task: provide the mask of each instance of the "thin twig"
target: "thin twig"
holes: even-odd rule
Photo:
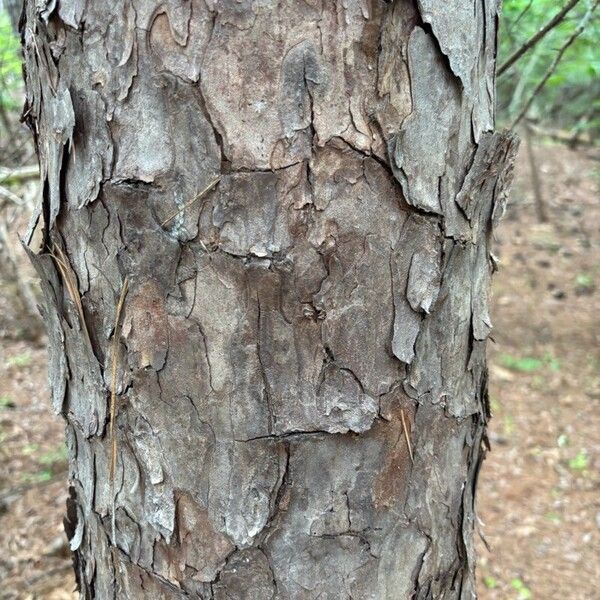
[[[119,327],[121,314],[128,288],[128,278],[125,278],[117,306],[113,334],[111,354],[111,393],[110,414],[109,431],[112,447],[110,467],[110,475],[112,480],[114,478],[116,463],[116,439],[114,433],[114,425],[116,414],[117,378],[119,351],[119,344],[120,332]]]
[[[111,349],[111,387],[110,408],[109,435],[111,443],[111,456],[109,472],[113,507],[112,514],[112,543],[116,544],[116,525],[115,504],[116,496],[114,487],[115,479],[117,456],[117,441],[115,433],[115,427],[117,396],[117,380],[119,360],[120,327],[121,315],[128,289],[128,277],[125,277],[116,309],[116,311]]]
[[[404,434],[409,453],[410,458],[412,463],[414,463],[413,453],[407,426],[405,419],[404,413],[403,409],[400,409],[400,412],[403,429]]]
[[[546,35],[550,31],[562,21],[567,14],[580,0],[570,0],[553,18],[528,40],[505,61],[497,70],[497,77],[501,76],[506,71],[524,54]]]
[[[174,213],[161,223],[162,228],[168,224],[168,223],[186,210],[197,201],[200,199],[217,184],[220,180],[221,176],[220,175],[215,179],[205,188],[192,199],[185,204],[181,207]]]
[[[592,137],[585,132],[580,132],[576,124],[576,126],[569,130],[564,130],[542,127],[534,123],[529,122],[528,126],[536,136],[546,137],[569,146],[594,146],[594,141]]]
[[[38,165],[27,165],[22,167],[14,168],[0,166],[0,183],[12,183],[39,177],[40,172]]]
[[[548,80],[554,72],[558,65],[564,53],[584,30],[588,21],[599,3],[600,0],[595,0],[583,17],[574,31],[559,50],[549,67],[540,81],[536,86],[525,104],[512,124],[512,129],[518,124],[527,113],[536,96],[543,88]]]
[[[0,185],[0,197],[10,201],[19,206],[24,206],[24,201],[20,197],[8,189]]]

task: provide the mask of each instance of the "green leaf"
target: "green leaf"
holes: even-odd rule
[[[8,358],[6,362],[7,367],[17,367],[19,368],[29,366],[32,361],[30,352],[25,352]]]
[[[565,83],[566,79],[567,79],[565,74],[555,74],[549,78],[546,85],[550,87],[554,87],[559,86]]]
[[[560,369],[560,361],[547,352],[543,358],[530,357],[517,357],[507,354],[500,356],[500,362],[503,366],[516,371],[524,373],[532,373],[544,367],[547,367],[554,372],[558,372]]]
[[[47,469],[40,472],[34,473],[24,473],[21,478],[23,482],[32,483],[42,483],[50,481],[53,477],[53,472]]]
[[[0,409],[11,409],[15,407],[15,404],[13,400],[7,396],[0,396]]]
[[[592,276],[588,273],[578,273],[575,279],[575,284],[579,287],[583,288],[588,289],[592,288],[594,284]]]
[[[509,355],[502,355],[499,360],[503,366],[516,371],[528,373],[541,369],[544,363],[541,359],[530,357],[526,357],[520,358]]]
[[[515,427],[514,418],[510,415],[506,415],[503,420],[504,431],[507,436],[513,435],[511,434],[514,433]]]
[[[531,590],[526,586],[522,580],[518,578],[511,579],[511,587],[518,592],[518,597],[517,595],[518,600],[530,600],[533,596]]]
[[[39,444],[35,443],[31,443],[26,445],[22,448],[22,454],[26,455],[30,455],[36,453],[39,448]]]
[[[497,398],[493,397],[490,400],[490,408],[491,408],[493,412],[499,412],[502,408],[502,404]]]
[[[549,352],[544,355],[544,361],[545,365],[549,367],[551,371],[556,372],[560,371],[560,361],[552,356]]]
[[[52,466],[58,463],[66,462],[67,458],[67,451],[66,446],[62,445],[57,448],[42,454],[39,456],[38,461],[41,464],[47,466]]]
[[[569,463],[569,468],[575,471],[583,471],[588,467],[589,463],[589,458],[587,452],[583,449],[578,452],[578,453],[575,457],[569,460],[568,465]]]

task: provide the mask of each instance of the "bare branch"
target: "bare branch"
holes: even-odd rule
[[[0,166],[0,183],[4,183],[8,184],[38,177],[39,175],[39,167],[36,165],[29,165],[18,168],[12,168]]]
[[[18,206],[24,206],[24,201],[20,197],[8,189],[0,185],[0,198],[8,200],[12,202]]]
[[[516,51],[497,69],[497,77],[501,76],[506,71],[524,54],[540,40],[550,31],[562,21],[567,14],[580,0],[570,0],[552,19],[535,34]]]

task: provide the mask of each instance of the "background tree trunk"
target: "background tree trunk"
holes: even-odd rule
[[[18,31],[18,26],[20,17],[22,10],[23,4],[23,0],[2,0],[2,4],[6,11],[8,15],[15,32],[16,34]]]
[[[485,344],[491,326],[486,299],[491,268],[489,242],[492,226],[502,211],[516,145],[511,135],[492,133],[497,2],[259,0],[186,0],[103,2],[29,0],[23,33],[27,71],[27,117],[37,139],[43,182],[44,247],[31,255],[42,280],[50,342],[50,375],[54,407],[66,417],[71,486],[66,524],[83,598],[343,599],[468,598],[474,597],[474,491],[487,418]]]

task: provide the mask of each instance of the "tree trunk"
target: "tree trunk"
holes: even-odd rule
[[[487,417],[485,345],[491,326],[487,309],[491,231],[504,206],[516,144],[512,135],[493,133],[497,2],[350,0],[186,0],[102,2],[28,0],[24,35],[27,69],[27,118],[37,138],[43,183],[44,248],[30,254],[42,280],[50,345],[50,377],[54,407],[66,417],[71,483],[66,524],[83,598],[345,599],[474,598],[474,492]]]
[[[545,202],[542,191],[542,188],[539,176],[539,171],[533,147],[532,134],[532,130],[530,124],[526,123],[524,128],[525,134],[525,144],[529,166],[531,180],[532,184],[534,199],[535,210],[539,223],[546,223],[548,219]]]
[[[21,15],[23,4],[23,0],[3,0],[0,6],[5,9],[7,13],[15,33],[19,32],[18,31],[19,21]]]

